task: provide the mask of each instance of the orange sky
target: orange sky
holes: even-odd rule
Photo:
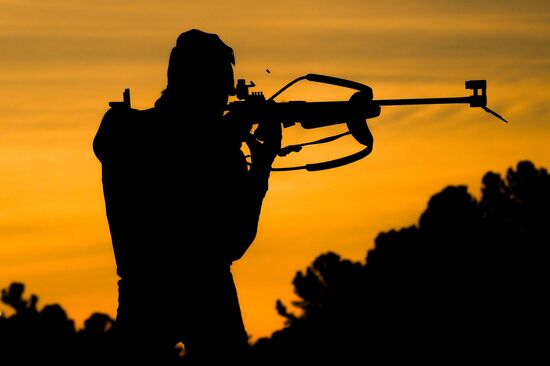
[[[90,145],[109,100],[120,100],[123,88],[130,87],[135,108],[150,108],[165,85],[168,55],[179,33],[193,27],[217,34],[236,51],[236,76],[254,81],[268,96],[295,77],[312,72],[352,79],[372,86],[376,98],[401,98],[468,95],[463,80],[488,79],[489,106],[512,122],[507,125],[481,111],[464,106],[386,107],[379,118],[370,122],[376,140],[373,155],[358,163],[338,170],[314,173],[273,173],[255,244],[234,269],[246,326],[253,337],[266,336],[283,324],[275,309],[275,299],[293,299],[291,282],[296,271],[305,268],[319,254],[332,249],[348,259],[363,260],[378,232],[415,223],[430,196],[449,184],[468,184],[473,195],[478,195],[481,176],[488,170],[502,172],[522,159],[530,159],[538,166],[550,167],[550,68],[550,7],[545,0],[458,1],[444,0],[398,1],[328,0],[263,2],[255,1],[120,1],[0,0],[0,206],[0,288],[17,279],[40,297],[42,305],[58,301],[79,324],[94,311],[116,314],[116,281],[114,263],[102,197],[99,162],[95,159]],[[345,98],[349,95],[335,88],[302,85],[281,96],[286,100],[325,100]],[[329,146],[309,149],[289,163],[331,158],[360,148],[351,139]],[[295,127],[285,131],[285,142],[309,140],[341,129],[306,131]]]

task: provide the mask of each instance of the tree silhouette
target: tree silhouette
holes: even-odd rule
[[[286,328],[273,334],[270,339],[261,339],[253,346],[253,357],[256,364],[280,364],[286,360],[307,364],[332,363],[344,359],[346,355],[355,357],[355,351],[362,348],[357,344],[355,334],[364,331],[362,308],[365,302],[364,296],[365,292],[361,289],[364,284],[363,274],[365,270],[361,264],[342,259],[337,254],[329,252],[318,257],[304,273],[298,272],[293,282],[297,295],[302,299],[292,304],[302,312],[300,316],[290,313],[281,301],[277,301],[277,309],[280,315],[286,318]]]
[[[110,345],[109,332],[114,321],[107,315],[96,313],[86,320],[84,329],[77,332],[73,320],[69,319],[64,309],[58,304],[45,305],[40,311],[37,306],[39,300],[37,296],[33,294],[28,298],[24,298],[25,286],[21,283],[14,282],[7,289],[3,289],[1,299],[3,303],[11,307],[15,312],[11,317],[0,317],[0,363],[7,365],[25,365],[44,364],[67,365],[93,365],[106,360],[110,353]]]
[[[300,300],[292,304],[301,311],[299,315],[292,314],[281,301],[277,301],[277,310],[286,320],[285,328],[257,342],[253,349],[257,361],[266,364],[279,364],[290,358],[302,363],[323,364],[366,361],[376,364],[398,361],[447,362],[482,360],[527,360],[543,349],[542,342],[535,331],[543,332],[546,328],[541,319],[547,318],[548,303],[545,299],[548,288],[547,268],[549,235],[546,226],[550,221],[550,177],[545,169],[537,169],[531,162],[521,161],[515,169],[509,169],[504,180],[499,174],[489,172],[482,179],[482,197],[478,200],[469,194],[465,186],[449,186],[431,198],[417,225],[379,234],[375,241],[375,248],[367,253],[366,264],[349,262],[332,253],[321,254],[304,272],[298,272],[293,283]]]
[[[1,301],[6,304],[13,308],[16,312],[16,316],[29,316],[38,312],[36,308],[38,300],[37,296],[33,294],[28,300],[23,298],[24,289],[24,285],[21,283],[14,282],[6,289],[2,289],[1,294]]]

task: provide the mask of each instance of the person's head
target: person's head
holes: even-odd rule
[[[216,34],[206,33],[196,29],[192,29],[181,34],[178,38],[175,46],[171,51],[168,68],[168,82],[167,91],[176,97],[187,98],[194,102],[200,102],[222,108],[226,105],[229,95],[234,91],[234,83],[233,66],[235,62],[233,50],[222,41]]]

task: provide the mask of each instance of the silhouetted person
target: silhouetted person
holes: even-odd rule
[[[248,169],[241,147],[243,132],[242,126],[234,125],[222,118],[228,99],[234,88],[233,66],[234,58],[232,49],[223,43],[217,35],[191,30],[181,34],[170,55],[167,87],[151,109],[140,111],[122,107],[113,107],[105,115],[94,141],[94,150],[102,165],[102,177],[107,214],[119,278],[119,304],[114,327],[125,359],[132,357],[159,365],[175,356],[174,345],[180,341],[185,344],[187,361],[199,364],[211,364],[216,361],[232,364],[243,359],[248,347],[247,337],[230,268],[232,262],[241,258],[255,238],[262,202],[267,190],[270,168],[281,143],[280,124],[265,126],[267,130],[263,144],[246,137],[251,150],[252,164]]]

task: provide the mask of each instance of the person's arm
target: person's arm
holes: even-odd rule
[[[128,210],[129,196],[125,184],[125,180],[121,179],[125,174],[124,169],[127,165],[126,155],[129,149],[128,142],[133,138],[128,136],[133,132],[127,126],[131,125],[137,111],[123,108],[111,108],[104,115],[93,142],[93,150],[102,166],[102,182],[106,213],[117,266],[117,274],[122,277],[126,272],[127,268],[126,257],[128,225],[129,221],[124,215]]]
[[[263,127],[263,143],[259,142],[254,136],[249,135],[246,141],[251,153],[252,164],[247,174],[243,195],[243,207],[242,213],[244,217],[239,218],[241,225],[239,225],[237,236],[237,242],[231,255],[233,261],[240,259],[253,242],[256,236],[263,201],[268,189],[268,183],[272,164],[281,146],[282,132],[280,123],[274,121]]]

